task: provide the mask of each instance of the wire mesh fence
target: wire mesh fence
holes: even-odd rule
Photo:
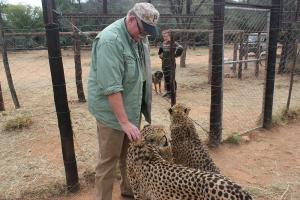
[[[224,132],[235,133],[241,133],[262,126],[262,119],[263,98],[265,78],[266,62],[268,43],[268,29],[270,13],[269,9],[246,8],[234,6],[225,6],[225,21],[224,32],[225,36],[224,47],[224,117]]]
[[[21,31],[4,27],[8,51],[8,61],[14,85],[21,108],[16,111],[6,79],[6,73],[3,67],[0,68],[1,86],[5,111],[1,113],[0,123],[1,127],[1,146],[6,146],[1,151],[0,166],[10,162],[8,168],[1,167],[1,177],[8,182],[2,188],[4,197],[10,197],[14,195],[17,187],[20,194],[27,189],[22,186],[25,181],[37,187],[42,183],[45,176],[45,169],[52,174],[53,181],[63,183],[64,179],[63,165],[60,151],[59,132],[53,96],[53,86],[51,80],[47,48],[44,30],[27,29],[24,27]],[[232,133],[242,133],[262,125],[263,102],[268,51],[268,35],[270,19],[270,10],[262,8],[245,8],[227,5],[225,11],[224,43],[223,134],[224,139]],[[80,175],[93,170],[96,160],[97,149],[96,132],[96,121],[88,112],[86,103],[78,102],[77,80],[76,79],[74,42],[75,38],[74,32],[78,32],[80,41],[81,81],[86,95],[91,45],[96,34],[115,20],[121,16],[94,17],[87,13],[98,13],[103,9],[96,0],[88,2],[68,12],[80,11],[88,14],[84,17],[65,17],[68,13],[60,6],[54,12],[61,16],[59,20],[60,40],[65,78],[75,140],[75,146],[79,171]],[[184,46],[187,50],[185,63],[177,58],[176,80],[178,85],[177,102],[182,102],[192,108],[190,116],[196,123],[197,128],[203,138],[207,138],[209,128],[211,97],[211,85],[208,80],[210,75],[210,47],[214,45],[210,39],[212,35],[213,3],[203,2],[197,13],[197,17],[162,17],[159,24],[159,30],[176,29],[182,30],[174,33],[175,40]],[[294,45],[298,36],[299,22],[295,16],[297,6],[291,2],[282,7],[282,23],[280,33],[280,41],[278,45],[274,100],[274,113],[286,108],[293,63],[297,50]],[[171,103],[153,92],[153,124],[164,124],[167,128],[170,122],[167,110]],[[138,1],[122,1],[109,1],[107,12],[113,14],[124,14]],[[299,106],[300,97],[299,64],[295,64],[297,68],[293,71],[294,77],[290,109],[294,109]],[[179,11],[185,9],[176,5],[172,8],[167,1],[151,1],[160,11],[162,15],[168,15],[185,16]],[[157,54],[159,46],[162,40],[161,36],[157,39],[150,38],[152,67],[153,71],[161,70],[161,61]],[[29,117],[33,123],[30,128],[12,132],[5,130],[9,121]],[[285,67],[283,71],[279,69],[285,60]],[[260,2],[258,4],[264,6],[271,3]],[[30,173],[35,173],[35,177],[27,177]],[[196,9],[198,4],[195,4],[190,14]],[[21,146],[19,152],[11,153]],[[14,176],[24,177],[20,180]],[[185,68],[180,67],[183,63]]]
[[[282,116],[282,113],[289,111],[293,113],[298,111],[300,106],[300,95],[299,74],[300,70],[299,65],[299,27],[299,6],[297,2],[291,1],[283,1],[281,9],[281,22],[277,55],[276,64],[277,65],[276,72],[275,84],[274,103],[274,109],[273,114],[275,119],[278,119],[278,116]],[[289,117],[293,117],[292,113]]]

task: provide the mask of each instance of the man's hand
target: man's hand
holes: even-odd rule
[[[141,136],[139,129],[136,126],[129,122],[125,122],[127,123],[122,123],[120,124],[123,131],[124,131],[131,142],[138,140],[142,137]]]
[[[121,93],[119,92],[120,93],[115,93],[108,96],[108,100],[116,117],[117,118],[122,129],[124,131],[131,142],[140,139],[140,132],[138,128],[133,124],[129,121],[125,111],[123,103],[123,99]]]

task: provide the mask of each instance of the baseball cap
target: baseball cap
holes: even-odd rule
[[[144,31],[148,33],[150,35],[155,37],[157,35],[157,31],[156,27],[159,17],[159,13],[153,5],[149,3],[145,3],[136,3],[132,9],[132,10],[141,21],[144,28]]]

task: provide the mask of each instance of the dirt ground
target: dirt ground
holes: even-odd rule
[[[60,139],[54,103],[47,51],[28,51],[26,52],[9,52],[9,61],[16,91],[21,105],[21,109],[15,110],[12,102],[3,67],[0,68],[0,78],[4,99],[6,111],[0,113],[0,181],[0,195],[0,199],[54,199],[54,196],[63,196],[65,176],[61,150]],[[254,194],[262,197],[259,199],[279,199],[284,193],[284,199],[299,199],[299,183],[300,179],[299,168],[299,141],[300,122],[265,132],[254,133],[250,143],[239,146],[223,145],[216,151],[212,152],[216,162],[225,174],[249,189]],[[230,72],[230,65],[225,65],[224,74],[230,74],[229,78],[224,78],[223,133],[223,139],[234,133],[242,133],[261,125],[260,120],[262,109],[265,67],[264,62],[260,69],[260,74],[258,78],[254,78],[254,65],[249,65],[247,70],[243,71],[243,80],[236,79]],[[77,165],[81,183],[85,192],[80,193],[81,199],[89,199],[91,191],[86,176],[94,171],[97,155],[96,124],[94,118],[87,112],[87,103],[78,103],[76,91],[73,52],[65,49],[62,53],[68,98],[72,121]],[[207,139],[206,131],[209,127],[210,101],[210,86],[207,81],[208,49],[204,47],[188,51],[187,64],[186,68],[177,67],[176,78],[178,84],[177,101],[184,103],[191,107],[191,118],[195,120],[201,138]],[[171,103],[153,92],[153,124],[164,124],[167,130],[170,122],[167,110]],[[289,75],[276,77],[275,86],[274,107],[275,113],[281,110],[286,104],[289,81]],[[29,128],[11,131],[7,131],[3,129],[9,120],[29,115],[33,123]],[[82,60],[83,83],[86,95],[88,68],[90,60],[90,51],[83,51],[81,56]],[[296,75],[291,104],[292,109],[300,104],[300,77]],[[153,71],[160,69],[160,60],[156,54],[157,49],[152,49],[151,56]],[[225,59],[230,59],[232,51],[230,47],[225,47]],[[116,187],[116,200],[118,197],[118,192]]]
[[[218,149],[210,151],[213,158],[216,163],[220,168],[223,174],[229,177],[247,188],[257,200],[295,200],[300,199],[300,121],[281,127],[274,128],[270,131],[262,130],[254,131],[247,135],[251,140],[243,145],[222,144]],[[79,192],[78,194],[56,199],[54,200],[80,200],[93,199],[93,189],[89,189],[88,191]],[[114,186],[113,197],[114,200],[121,200],[117,180]]]

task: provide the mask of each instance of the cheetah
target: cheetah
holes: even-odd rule
[[[222,175],[210,172],[204,172],[198,169],[194,169],[175,164],[170,163],[161,157],[157,149],[152,145],[143,140],[141,140],[130,144],[127,156],[127,172],[132,190],[134,194],[134,198],[137,200],[210,200],[252,200],[252,198],[248,192],[242,189],[243,188]]]
[[[143,129],[141,131],[142,136],[145,141],[157,147],[161,156],[166,160],[170,162],[173,162],[173,159],[172,152],[170,144],[166,135],[167,134],[164,128],[164,126],[160,125],[145,125]]]
[[[215,173],[220,173],[220,171],[213,161],[204,145],[201,141],[197,133],[196,129],[192,120],[188,116],[190,109],[183,104],[176,104],[169,109],[170,116],[171,122],[170,126],[171,136],[171,150],[172,148],[173,159],[176,164],[181,164],[187,167],[199,169],[202,171],[214,172]]]

